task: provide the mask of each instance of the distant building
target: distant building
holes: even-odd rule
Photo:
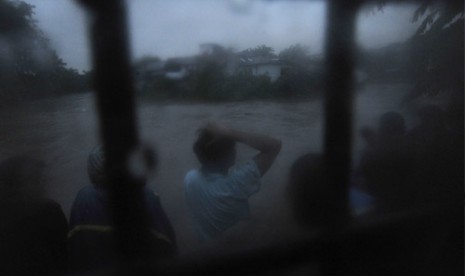
[[[151,77],[160,76],[164,75],[165,71],[164,68],[166,63],[160,60],[154,60],[156,59],[152,60],[147,60],[138,64],[137,65],[135,69],[136,76],[146,76]]]
[[[248,71],[255,76],[265,76],[269,77],[272,82],[276,81],[281,76],[282,70],[282,65],[279,59],[275,58],[254,58],[256,59],[248,58],[241,58],[240,70]]]
[[[134,76],[135,84],[137,89],[143,89],[147,82],[147,80],[159,77],[163,77],[165,74],[165,62],[162,61],[156,58],[148,58],[140,61],[135,64],[134,69]]]
[[[214,43],[207,43],[199,45],[200,51],[199,55],[187,57],[180,57],[170,58],[165,61],[161,61],[157,59],[148,59],[138,63],[135,68],[136,78],[141,83],[137,86],[142,86],[144,81],[148,78],[157,77],[164,77],[175,80],[181,80],[199,69],[202,64],[209,63],[213,63],[219,65],[226,75],[232,75],[238,72],[249,72],[254,76],[266,76],[273,82],[280,78],[282,74],[283,64],[278,58],[248,57],[243,57],[230,51],[219,45]]]
[[[224,47],[218,44],[214,43],[204,43],[199,45],[200,55],[209,55],[207,56],[214,55],[224,55],[225,51]]]
[[[193,72],[198,69],[198,62],[196,57],[180,57],[176,58],[171,58],[166,61],[166,64],[164,68],[165,72],[165,77],[172,79],[177,79],[177,80],[185,78],[187,75]]]

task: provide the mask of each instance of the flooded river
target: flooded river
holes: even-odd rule
[[[242,102],[213,104],[189,103],[141,104],[138,109],[139,125],[143,141],[152,145],[158,151],[159,165],[148,185],[159,194],[166,212],[175,227],[181,252],[191,252],[196,246],[196,237],[188,217],[183,191],[183,179],[186,171],[199,165],[192,151],[192,146],[197,129],[209,121],[217,121],[245,130],[271,135],[283,141],[282,151],[271,169],[263,178],[262,190],[251,198],[251,219],[230,230],[228,234],[237,246],[266,243],[278,236],[288,235],[293,223],[285,193],[288,170],[293,161],[302,154],[312,151],[321,153],[322,145],[322,101],[294,102]],[[47,194],[60,203],[67,216],[74,198],[79,189],[89,184],[86,169],[87,156],[92,147],[98,143],[98,130],[92,94],[80,94],[4,108],[1,112],[0,126],[0,155],[2,159],[17,154],[28,154],[38,156],[47,162]],[[362,125],[375,126],[379,115],[390,110],[401,110],[399,106],[400,99],[409,88],[405,85],[371,85],[360,89],[356,98],[356,128]],[[255,151],[241,146],[238,149],[238,162],[244,161],[253,156]],[[355,139],[354,143],[355,153],[361,148],[360,140]],[[407,123],[411,121],[407,116]]]

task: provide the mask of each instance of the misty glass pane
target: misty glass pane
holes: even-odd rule
[[[453,202],[463,191],[463,52],[463,4],[434,2],[425,4],[397,5],[390,4],[365,6],[359,12],[357,22],[355,89],[354,154],[354,185],[370,193],[377,199],[379,212],[400,211],[415,208],[433,206],[438,203]]]
[[[149,185],[159,193],[164,207],[175,228],[181,252],[187,254],[205,250],[227,252],[269,244],[275,241],[294,237],[295,227],[286,189],[290,165],[300,156],[309,152],[322,152],[322,83],[323,45],[326,9],[324,2],[285,1],[131,1],[129,5],[132,49],[134,58],[135,82],[140,103],[139,112],[142,133],[144,140],[156,145],[160,162]],[[183,181],[187,171],[201,167],[192,149],[198,134],[197,130],[212,121],[245,131],[267,135],[282,140],[282,149],[271,168],[263,177],[260,191],[250,197],[250,218],[238,223],[226,231],[217,242],[203,243],[192,219],[185,197]],[[237,165],[242,164],[254,157],[257,151],[239,143],[237,150]]]
[[[293,161],[305,153],[322,151],[322,57],[325,22],[325,3],[316,1],[148,1],[127,1],[131,62],[138,103],[138,123],[143,141],[156,149],[159,163],[146,186],[158,194],[164,209],[175,230],[180,255],[211,249],[229,251],[268,244],[293,236],[295,226],[286,190],[289,169]],[[99,129],[91,83],[92,67],[90,42],[88,28],[92,18],[74,1],[34,0],[0,0],[1,23],[0,36],[0,87],[2,111],[0,138],[0,152],[2,161],[18,155],[42,159],[43,177],[30,176],[25,188],[30,196],[50,198],[60,205],[66,219],[70,219],[73,203],[78,193],[91,184],[88,172],[88,155],[99,142]],[[282,150],[262,180],[261,190],[250,198],[250,218],[234,224],[214,246],[203,243],[190,218],[184,194],[183,178],[189,170],[201,167],[192,149],[198,129],[212,120],[244,131],[267,135],[282,141]],[[237,148],[237,163],[242,164],[254,157],[257,151],[241,144]]]
[[[307,236],[329,221],[324,209],[327,189],[318,185],[306,185],[304,191],[289,189],[291,167],[298,158],[308,153],[322,154],[323,148],[324,45],[326,5],[324,1],[179,0],[175,1],[127,0],[131,65],[137,101],[137,122],[143,143],[155,148],[158,163],[147,182],[150,200],[155,200],[154,191],[175,231],[179,256],[226,253],[255,248]],[[91,43],[87,32],[92,18],[74,1],[38,0],[0,0],[0,213],[5,223],[0,225],[1,238],[1,256],[13,256],[0,271],[1,275],[24,274],[21,269],[49,274],[64,269],[67,238],[83,231],[112,232],[107,220],[96,227],[83,223],[73,224],[72,208],[78,194],[101,196],[101,187],[95,188],[95,174],[102,165],[98,150],[93,150],[99,143],[99,130],[92,85]],[[441,5],[431,2],[421,5],[368,5],[361,8],[356,17],[354,92],[353,173],[350,180],[351,215],[378,215],[453,201],[463,192],[463,54],[463,4],[449,3]],[[209,173],[212,178],[225,174],[232,164],[242,170],[232,186],[210,192],[220,194],[210,206],[224,208],[223,201],[237,204],[224,212],[242,219],[214,233],[197,229],[192,206],[186,199],[185,178],[189,170],[203,168],[193,175],[199,179]],[[228,128],[209,127],[242,141],[221,160],[215,155],[231,142],[213,138],[205,147],[220,141],[224,144],[207,153],[216,163],[201,164],[193,150],[200,129],[212,121]],[[306,196],[290,199],[292,195],[317,195],[315,205],[321,207],[305,209],[303,217],[314,219],[307,228],[299,226],[292,207],[313,205]],[[15,245],[42,242],[54,240],[47,249],[30,252]],[[316,184],[321,175],[303,166],[294,166],[306,181],[309,175]],[[18,265],[12,250],[39,261]],[[295,267],[295,272],[318,272],[319,266]],[[147,173],[144,166],[134,162],[127,165],[137,173]],[[262,173],[261,186],[254,178],[251,185],[241,185]],[[313,156],[305,155],[304,165],[312,164]],[[268,154],[257,157],[253,146]],[[205,241],[205,233],[220,237]],[[280,140],[282,149],[274,160]],[[102,215],[88,207],[92,215]]]
[[[87,153],[97,141],[97,130],[92,99],[89,93],[89,80],[87,72],[90,68],[89,63],[87,39],[85,32],[84,14],[73,1],[63,1],[62,6],[56,7],[54,1],[9,1],[0,1],[2,28],[0,34],[0,98],[2,114],[1,119],[1,140],[0,155],[2,160],[18,155],[36,158],[45,161],[45,194],[60,203],[65,213],[68,214],[75,195],[81,186],[87,183],[86,162]]]
[[[59,8],[56,1],[19,1],[1,0],[0,5],[0,193],[1,216],[0,238],[2,262],[1,275],[27,274],[53,274],[64,270],[66,266],[66,238],[68,231],[67,221],[74,198],[81,187],[88,184],[86,159],[91,148],[97,141],[97,131],[92,100],[89,90],[87,44],[83,14],[72,1],[62,1]]]

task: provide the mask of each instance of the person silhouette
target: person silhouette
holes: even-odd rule
[[[420,108],[418,115],[421,123],[407,132],[407,139],[410,151],[414,161],[413,175],[412,180],[422,191],[422,196],[421,200],[423,205],[429,205],[433,203],[447,202],[451,200],[460,200],[460,194],[463,187],[463,154],[456,150],[463,147],[463,139],[459,148],[454,136],[448,129],[445,118],[445,112],[437,106],[430,105]]]
[[[0,225],[0,258],[2,262],[0,269],[0,275],[57,275],[66,272],[66,265],[67,261],[66,246],[67,221],[60,205],[56,202],[44,196],[44,173],[45,163],[41,160],[26,156],[17,156],[6,159],[0,164],[0,217],[2,221]]]
[[[338,211],[339,205],[336,199],[336,192],[335,188],[329,185],[326,178],[328,173],[323,155],[315,153],[308,153],[298,158],[292,165],[289,172],[289,182],[287,187],[288,195],[290,196],[292,211],[297,223],[303,226],[323,230],[333,225],[335,216]],[[370,214],[373,208],[374,201],[373,197],[359,189],[354,187],[350,187],[348,195],[350,214],[352,218],[356,218]]]
[[[281,149],[281,141],[268,136],[246,132],[230,128],[214,123],[210,123],[200,131],[198,138],[195,142],[193,148],[196,155],[201,164],[201,168],[192,170],[187,173],[184,180],[185,194],[190,213],[201,236],[204,240],[213,240],[218,238],[228,229],[240,221],[249,218],[249,209],[248,198],[260,190],[260,179],[272,165]],[[255,157],[229,172],[230,168],[235,164],[236,154],[235,145],[237,141],[260,151]]]
[[[99,145],[94,148],[90,153],[88,159],[88,172],[90,180],[92,184],[84,187],[78,193],[72,206],[70,218],[70,226],[68,236],[68,243],[70,263],[70,268],[76,271],[93,270],[114,264],[119,261],[114,234],[114,230],[106,178],[104,170],[105,161],[103,147]],[[148,187],[143,187],[143,197],[148,215],[149,226],[151,234],[150,241],[150,257],[162,258],[175,256],[177,250],[175,232],[161,205],[159,197],[152,191]]]
[[[416,188],[410,180],[412,162],[405,135],[406,131],[405,121],[402,115],[397,112],[387,112],[380,116],[376,140],[370,150],[362,157],[359,169],[364,178],[365,188],[368,193],[374,196],[376,202],[377,210],[381,212],[387,212],[404,210],[413,204],[412,197],[415,196]]]

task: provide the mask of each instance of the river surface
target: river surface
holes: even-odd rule
[[[288,169],[296,158],[307,152],[322,152],[322,100],[292,102],[240,102],[213,104],[191,103],[141,103],[138,109],[139,128],[143,141],[157,149],[159,164],[148,184],[160,196],[163,205],[176,230],[181,254],[195,251],[200,245],[189,218],[183,192],[183,179],[186,172],[199,165],[192,151],[192,144],[196,136],[196,130],[209,121],[218,121],[244,130],[271,135],[283,141],[282,151],[268,173],[263,178],[261,191],[250,199],[251,219],[241,223],[226,233],[229,240],[228,246],[239,248],[252,245],[263,245],[287,235],[292,235],[294,224],[285,191]],[[94,145],[98,144],[98,126],[96,119],[93,95],[89,93],[8,106],[1,111],[0,128],[0,155],[2,159],[17,154],[27,154],[37,156],[46,161],[47,195],[60,203],[67,217],[76,193],[84,186],[89,184],[86,168],[87,155]],[[412,120],[405,110],[400,108],[400,99],[408,91],[409,85],[369,85],[358,90],[355,102],[355,130],[364,125],[376,126],[378,116],[387,111],[395,110],[405,113],[408,124],[412,124]],[[243,162],[254,155],[254,151],[244,146],[238,146],[238,162]],[[354,139],[354,158],[355,162],[362,144],[355,132]]]

